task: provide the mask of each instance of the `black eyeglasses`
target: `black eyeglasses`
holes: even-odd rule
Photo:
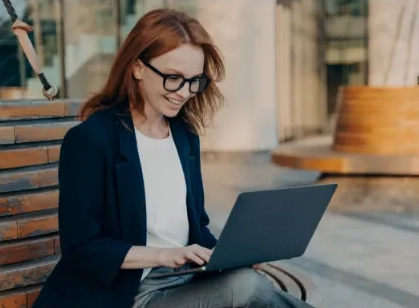
[[[209,77],[204,74],[194,77],[190,78],[186,78],[178,74],[165,74],[160,71],[156,68],[147,62],[142,60],[144,64],[157,74],[163,78],[163,86],[166,90],[171,92],[175,92],[182,88],[187,81],[189,84],[189,91],[192,93],[202,93],[207,87],[210,84],[211,80]]]

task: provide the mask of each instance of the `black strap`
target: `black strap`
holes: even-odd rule
[[[52,87],[51,85],[46,78],[44,74],[45,73],[42,73],[38,74],[38,77],[43,86],[45,90],[46,91],[50,90]]]
[[[14,8],[11,3],[10,0],[3,0],[3,2],[9,15],[12,22],[13,23],[18,19],[17,15],[14,9]]]

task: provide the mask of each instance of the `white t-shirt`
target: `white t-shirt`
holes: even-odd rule
[[[179,157],[171,132],[169,132],[169,137],[162,139],[156,139],[145,136],[136,130],[136,137],[138,149],[144,181],[147,218],[147,246],[167,248],[174,247],[182,247],[187,245],[189,237],[189,223],[187,214],[186,197],[186,187],[185,178]],[[142,280],[146,277],[151,270],[150,268],[143,270]]]

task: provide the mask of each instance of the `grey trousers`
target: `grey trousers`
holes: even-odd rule
[[[202,276],[198,275],[194,276],[191,275],[156,279],[145,278],[140,285],[139,290],[134,303],[133,308],[263,308],[313,308],[311,305],[294,297],[289,294],[278,289],[261,274],[250,268],[228,271]],[[161,272],[172,271],[172,269],[164,268],[155,268],[152,272]]]

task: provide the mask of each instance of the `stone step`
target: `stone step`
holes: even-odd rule
[[[17,288],[22,287],[30,286],[36,284],[43,283],[48,275],[49,275],[55,266],[59,258],[59,255],[56,255],[45,260],[35,260],[30,262],[26,262],[23,266],[9,266],[5,269],[0,272],[0,291],[12,290]],[[0,292],[0,299],[2,296]]]
[[[11,170],[13,171],[5,170],[0,170],[0,193],[8,193],[20,191],[25,190],[30,190],[52,186],[58,185],[58,167],[52,164],[51,166],[47,165],[47,167],[43,168],[37,167],[29,167],[32,169],[26,170]]]
[[[0,149],[0,170],[11,169],[15,168],[31,166],[48,164],[57,162],[59,158],[60,149],[61,145],[44,145],[46,146],[24,147],[17,148],[11,149]]]
[[[59,240],[57,234],[52,236],[48,236],[33,240],[25,240],[14,243],[2,244],[0,246],[0,265],[12,264],[53,255],[60,252],[59,244]]]
[[[5,196],[0,195],[0,217],[15,215],[53,209],[58,207],[58,197],[59,193],[57,188],[49,191],[7,195]]]
[[[0,292],[0,307],[9,308],[28,308],[32,307],[41,289],[40,285],[37,286],[25,287],[10,291]]]
[[[52,141],[61,140],[64,136],[67,131],[71,128],[79,123],[78,121],[65,121],[63,122],[42,123],[36,124],[30,124],[22,125],[14,123],[4,126],[0,126],[0,145],[5,145],[18,144],[32,142]]]
[[[25,100],[20,101],[16,100],[11,101],[0,101],[0,121],[22,120],[35,119],[61,118],[70,117],[76,117],[83,102],[77,101],[60,100],[51,102],[42,100],[35,100],[31,101]]]
[[[43,213],[32,217],[18,218],[10,217],[0,220],[0,243],[7,241],[14,240],[20,240],[38,236],[43,235],[54,233],[58,231],[58,214],[43,214]]]

